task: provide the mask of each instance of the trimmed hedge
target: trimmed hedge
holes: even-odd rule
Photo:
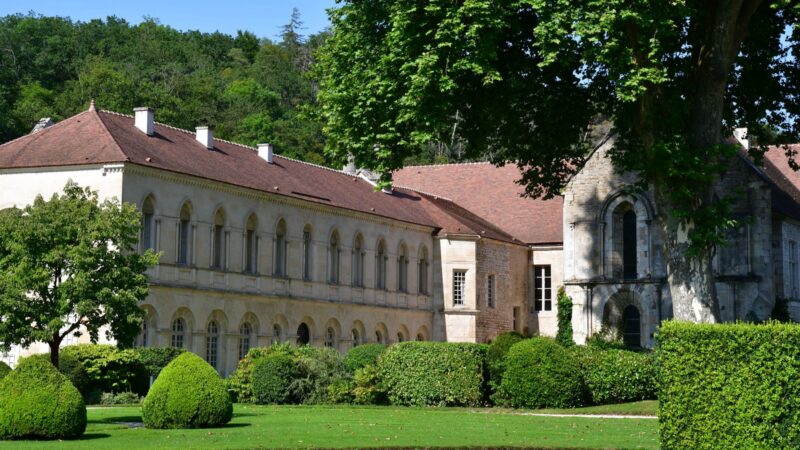
[[[86,408],[81,395],[65,375],[61,374],[48,360],[40,358],[27,358],[19,363],[18,367],[0,382],[0,439],[64,439],[77,438],[83,434],[87,423]]]
[[[149,376],[156,378],[164,367],[165,367],[174,359],[181,354],[187,351],[185,348],[165,347],[138,347],[133,350],[138,356]]]
[[[256,359],[253,364],[252,381],[252,393],[256,403],[263,404],[280,404],[290,402],[291,387],[291,383],[297,372],[296,364],[292,357],[286,354],[280,353],[274,353],[262,358]]]
[[[288,355],[293,354],[293,347],[287,343],[282,344],[277,344],[267,347],[254,347],[250,349],[245,357],[239,361],[236,371],[225,380],[226,387],[237,402],[248,403],[255,403],[256,399],[252,391],[253,379],[253,372],[255,361],[274,353],[282,353]]]
[[[486,345],[459,343],[429,342],[404,342],[389,347],[381,357],[379,366],[380,376],[387,391],[390,402],[395,405],[478,406],[483,398],[484,377],[483,373]]]
[[[503,333],[497,336],[493,342],[489,345],[486,356],[486,364],[489,374],[490,384],[493,390],[499,388],[502,379],[502,375],[505,370],[505,357],[511,347],[518,342],[527,339],[523,335],[515,331]]]
[[[521,341],[511,347],[506,357],[505,370],[497,397],[502,403],[514,407],[537,408],[567,408],[580,406],[583,395],[583,387],[579,364],[573,355],[552,339],[539,337]]]
[[[232,416],[232,402],[216,370],[194,353],[186,352],[176,358],[163,369],[151,388],[143,403],[142,412],[143,421],[147,428],[199,428],[220,426],[230,421]]]
[[[84,367],[92,388],[102,392],[111,392],[115,393],[130,391],[142,396],[147,393],[149,386],[149,377],[147,370],[136,352],[130,349],[123,350],[111,345],[85,344],[65,346],[60,352],[60,356],[76,358]]]
[[[583,346],[577,346],[571,349],[581,366],[589,403],[597,404],[607,404],[656,399],[658,388],[658,369],[654,354],[650,352],[639,352],[627,350],[611,349],[605,350]]]
[[[59,371],[66,376],[82,395],[85,404],[95,404],[100,403],[102,392],[99,388],[93,386],[82,363],[72,356],[63,354],[63,351],[59,356]],[[52,365],[49,353],[31,355],[22,360],[33,359],[38,359]]]
[[[762,325],[746,324],[691,324],[670,321],[663,323],[657,336],[657,355],[660,367],[659,415],[661,444],[664,449],[761,448],[798,448],[800,444],[800,340],[800,328],[796,325],[772,323]]]
[[[344,359],[344,364],[348,371],[354,374],[356,370],[361,369],[368,365],[377,365],[377,361],[379,356],[384,353],[387,347],[384,344],[372,343],[357,346],[350,349],[347,353]]]

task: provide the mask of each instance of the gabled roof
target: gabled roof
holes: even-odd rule
[[[563,197],[557,197],[549,200],[533,199],[522,196],[524,189],[515,182],[521,178],[521,171],[512,164],[501,167],[497,167],[489,162],[453,164],[425,166],[409,166],[392,174],[395,185],[411,187],[418,190],[448,198],[458,205],[481,217],[489,219],[506,233],[527,244],[559,244],[563,242]]]
[[[456,234],[471,234],[511,242],[513,238],[491,224],[447,200],[425,195],[411,190],[396,189],[391,194],[375,191],[374,186],[364,179],[335,170],[275,155],[272,165],[259,157],[256,149],[215,138],[213,149],[209,149],[195,140],[195,133],[158,123],[154,124],[154,133],[150,137],[135,127],[133,116],[90,109],[37,132],[0,145],[0,169],[16,168],[20,169],[63,166],[126,163],[183,174],[307,201],[384,217],[433,228],[441,235]]]

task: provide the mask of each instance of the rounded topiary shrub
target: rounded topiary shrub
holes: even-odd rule
[[[5,363],[4,362],[0,362],[0,379],[4,378],[9,373],[10,373],[12,369]]]
[[[534,338],[519,342],[511,347],[505,358],[505,370],[497,397],[504,404],[514,407],[537,408],[566,408],[580,406],[583,389],[580,367],[574,356],[564,348],[551,339],[545,338]]]
[[[49,361],[39,358],[31,358],[21,361],[17,369],[8,374],[0,383],[0,439],[62,439],[77,438],[85,432],[87,421],[86,409],[82,396],[65,375],[59,372]]]
[[[376,365],[378,357],[386,350],[386,344],[370,343],[354,347],[348,351],[344,359],[345,367],[352,373],[359,369],[363,368],[368,365]]]
[[[143,403],[142,413],[144,423],[147,428],[196,428],[220,426],[230,421],[232,414],[232,403],[223,383],[216,370],[194,353],[186,352],[177,357],[163,369],[151,388]]]
[[[486,363],[489,373],[490,380],[493,390],[499,387],[505,367],[505,357],[509,349],[516,343],[526,339],[523,335],[515,331],[503,333],[497,336],[493,342],[489,345],[486,356]]]
[[[292,381],[297,372],[297,366],[293,358],[289,355],[282,353],[275,353],[256,359],[253,364],[252,383],[252,392],[256,403],[263,404],[275,403],[279,404],[289,402],[291,393],[290,389]]]

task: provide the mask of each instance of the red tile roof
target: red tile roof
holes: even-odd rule
[[[774,184],[777,189],[773,189],[772,201],[773,211],[800,221],[800,174],[791,168],[786,153],[787,149],[782,146],[773,146],[768,149],[764,155],[764,160],[762,169],[764,173]],[[800,144],[795,144],[788,146],[788,150],[800,153]],[[798,161],[800,164],[800,154],[797,155]]]
[[[197,177],[238,186],[385,217],[438,229],[438,234],[469,234],[512,242],[513,238],[488,222],[448,201],[408,190],[397,189],[391,195],[375,191],[373,185],[365,180],[335,170],[278,156],[269,164],[261,158],[253,148],[218,139],[214,139],[214,149],[209,149],[195,140],[195,133],[156,123],[153,135],[149,136],[135,128],[133,116],[91,109],[40,131],[0,145],[0,168],[28,168],[115,163],[129,163]]]
[[[499,228],[520,241],[530,244],[559,244],[563,242],[563,197],[546,200],[534,199],[522,197],[524,189],[515,182],[521,178],[520,170],[514,165],[497,167],[487,162],[407,167],[394,173],[393,178],[396,186],[405,186],[445,197],[481,217],[491,219]]]

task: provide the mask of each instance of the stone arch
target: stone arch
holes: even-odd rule
[[[169,328],[170,330],[170,345],[174,347],[185,348],[191,350],[192,346],[192,338],[195,321],[194,316],[189,308],[185,307],[180,307],[175,312],[170,320]]]
[[[272,343],[274,344],[284,342],[287,340],[289,329],[288,321],[284,315],[279,314],[274,317],[272,324],[271,332],[272,336]]]
[[[237,351],[238,349],[238,359],[240,360],[246,356],[250,348],[256,346],[259,327],[258,317],[253,312],[247,312],[242,317],[237,328],[238,334]]]
[[[418,341],[428,341],[429,339],[429,333],[427,328],[424,324],[418,328],[415,339]]]
[[[597,218],[601,230],[602,238],[601,242],[603,259],[602,273],[605,278],[627,279],[634,279],[651,276],[653,272],[652,247],[652,222],[655,218],[655,211],[651,202],[646,196],[621,190],[613,193],[604,202]]]
[[[409,333],[408,328],[404,325],[400,325],[398,328],[396,335],[397,342],[404,342],[409,340]]]
[[[312,318],[305,316],[298,324],[295,330],[295,343],[298,345],[312,345],[314,341],[316,334],[315,324]]]
[[[341,326],[339,322],[334,318],[330,318],[327,322],[323,331],[324,333],[324,346],[331,348],[338,349],[339,344],[342,334]]]
[[[613,294],[606,302],[603,309],[601,332],[613,339],[622,341],[627,345],[634,347],[641,347],[644,327],[644,320],[642,307],[637,300],[635,294],[628,290],[622,290]]]
[[[384,344],[388,344],[388,330],[386,326],[383,322],[379,322],[375,327],[374,342]]]
[[[363,324],[360,320],[355,320],[351,327],[350,334],[351,346],[354,347],[360,345],[365,342],[366,336],[365,332],[365,328]]]

